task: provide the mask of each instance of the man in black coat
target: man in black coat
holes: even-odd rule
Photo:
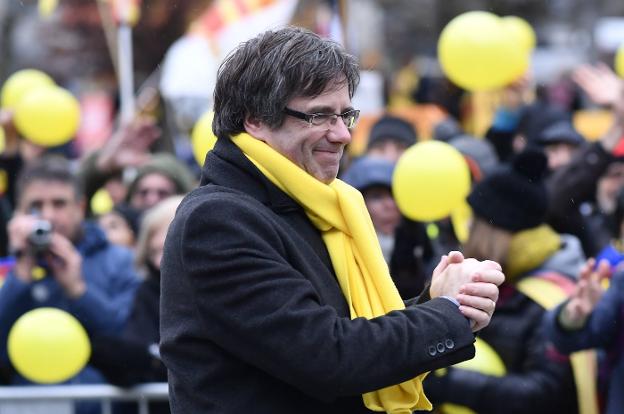
[[[360,280],[344,282],[344,268],[364,276],[372,256],[384,261],[377,243],[370,243],[369,255],[360,253],[361,241],[323,219],[325,211],[339,207],[322,205],[322,199],[303,201],[309,194],[360,193],[336,178],[341,155],[360,112],[351,107],[351,100],[359,79],[357,64],[339,45],[297,27],[267,32],[241,45],[221,66],[215,90],[215,116],[213,129],[219,139],[214,150],[207,155],[200,186],[184,199],[169,229],[161,267],[161,356],[168,369],[172,413],[370,413],[365,394],[401,383],[401,387],[423,373],[473,357],[474,332],[489,324],[504,276],[496,262],[465,259],[456,251],[442,259],[421,297],[402,302],[385,268],[367,275],[376,283],[358,291]],[[359,298],[365,290],[369,297],[398,298],[400,306],[370,317],[360,317]],[[288,175],[256,156],[268,154],[281,165],[287,164]],[[370,222],[360,196],[362,218],[343,214],[344,221]],[[355,249],[336,255],[335,235]],[[408,413],[413,410],[383,408],[387,413]],[[419,398],[420,407],[428,408],[426,398]]]

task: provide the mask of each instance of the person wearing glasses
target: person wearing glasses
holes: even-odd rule
[[[376,411],[401,414],[431,408],[420,383],[426,372],[473,357],[474,333],[489,323],[504,276],[497,263],[466,258],[456,251],[442,258],[433,274],[431,283],[419,297],[403,302],[393,284],[360,192],[336,178],[341,157],[360,113],[350,102],[359,80],[357,62],[336,43],[299,28],[292,27],[263,33],[239,46],[220,66],[215,90],[213,131],[218,138],[203,167],[201,185],[184,198],[167,233],[161,267],[161,331],[160,354],[169,374],[171,413],[366,413]]]

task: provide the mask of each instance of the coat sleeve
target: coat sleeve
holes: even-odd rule
[[[183,206],[171,226],[165,247],[162,271],[161,334],[161,352],[166,363],[167,351],[176,345],[171,331],[185,330],[183,318],[194,317],[201,323],[201,334],[207,342],[216,345],[235,357],[317,398],[328,400],[339,396],[359,394],[402,382],[424,372],[464,360],[474,356],[473,337],[467,320],[449,300],[435,299],[369,320],[359,318],[352,320],[339,316],[334,308],[323,303],[310,281],[289,262],[290,249],[280,235],[269,213],[258,212],[262,205],[247,205],[228,193],[195,207]],[[187,278],[191,287],[187,297],[165,297],[182,284],[172,285],[178,278]],[[193,302],[194,315],[175,315],[176,299]],[[327,283],[338,283],[333,278]]]
[[[75,300],[70,301],[69,309],[72,314],[76,316],[90,333],[100,335],[104,334],[119,335],[124,327],[130,311],[139,282],[138,276],[134,270],[133,259],[131,252],[115,246],[105,252],[106,256],[99,264],[100,277],[105,279],[105,285],[87,282],[87,290],[85,294]],[[92,270],[83,269],[83,272]]]
[[[622,317],[624,313],[624,272],[619,272],[613,276],[610,286],[598,303],[582,329],[570,331],[563,328],[558,322],[558,316],[565,303],[547,313],[544,322],[548,338],[560,352],[567,354],[583,349],[596,348],[607,348],[614,343],[618,334],[624,329]]]
[[[21,315],[30,310],[32,305],[31,294],[31,285],[23,282],[22,282],[13,271],[9,272],[5,281],[0,290],[0,359],[8,362],[7,341],[10,330],[14,323]]]
[[[481,414],[494,414],[498,413],[519,414],[527,413],[536,414],[548,414],[556,412],[571,412],[576,403],[571,369],[566,359],[558,360],[548,357],[544,339],[533,338],[525,344],[528,354],[521,370],[509,372],[502,376],[495,376],[475,371],[451,367],[447,370],[429,375],[425,383],[425,391],[434,404],[450,403],[465,406]]]

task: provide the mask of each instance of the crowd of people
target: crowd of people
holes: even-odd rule
[[[623,410],[624,356],[624,82],[605,65],[582,64],[573,74],[575,89],[589,100],[613,111],[613,124],[598,140],[590,141],[574,127],[572,109],[537,92],[528,76],[507,86],[485,137],[473,137],[462,128],[461,113],[438,105],[446,118],[432,126],[432,136],[420,136],[411,120],[390,111],[379,114],[367,132],[364,153],[346,157],[360,114],[351,101],[359,80],[358,62],[339,45],[303,29],[293,27],[263,33],[241,45],[221,66],[215,87],[213,131],[218,139],[201,169],[163,143],[163,120],[139,113],[131,122],[119,124],[99,149],[78,155],[70,144],[51,148],[39,147],[18,134],[10,110],[0,113],[7,144],[0,156],[3,185],[0,201],[2,269],[0,291],[0,384],[31,384],[13,365],[6,346],[11,326],[29,310],[50,306],[70,313],[85,327],[92,345],[89,363],[66,384],[108,383],[125,387],[148,382],[169,382],[170,403],[153,403],[149,412],[353,413],[379,411],[400,414],[432,409],[443,414],[454,403],[481,413],[618,413]],[[450,217],[431,222],[412,220],[399,209],[393,193],[393,172],[404,151],[427,138],[447,143],[463,156],[470,172],[471,188],[467,200],[473,214],[467,239],[462,237]],[[475,333],[496,352],[505,368],[503,376],[451,366],[475,355]],[[104,212],[91,203],[98,191],[106,191],[113,205]],[[76,402],[78,414],[100,413],[98,403]],[[137,412],[133,404],[118,404],[117,413]],[[34,236],[43,225],[50,235],[43,242]],[[598,365],[597,373],[582,370],[582,363]]]

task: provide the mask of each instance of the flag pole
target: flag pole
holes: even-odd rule
[[[127,124],[134,118],[135,104],[134,88],[133,65],[132,30],[129,24],[122,22],[118,25],[117,31],[118,57],[118,74],[120,94],[120,115],[122,124]]]

